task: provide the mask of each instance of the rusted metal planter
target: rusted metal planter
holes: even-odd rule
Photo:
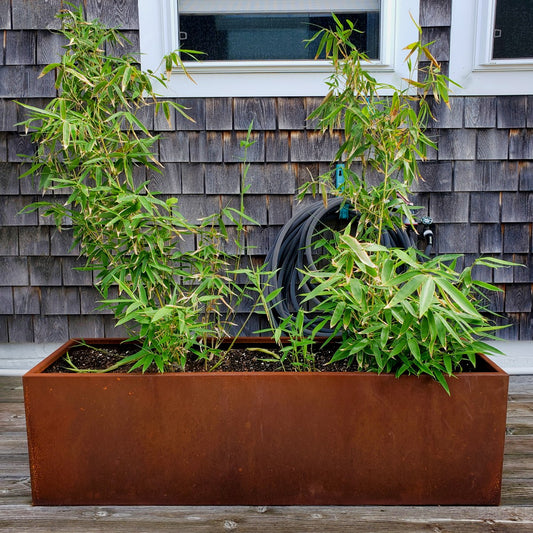
[[[361,373],[179,373],[151,375],[125,374],[67,374],[41,373],[45,368],[76,343],[71,340],[23,376],[32,484],[33,503],[37,505],[373,505],[498,505],[500,496],[507,399],[508,375],[481,355],[477,372],[463,374],[449,381],[451,397],[432,379]]]

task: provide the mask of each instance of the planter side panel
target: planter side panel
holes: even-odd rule
[[[252,374],[80,375],[26,375],[24,379],[34,504],[84,504],[248,505],[473,504],[490,505],[499,504],[504,442],[508,376],[491,372],[464,375],[450,381],[451,398],[431,379],[354,374]]]

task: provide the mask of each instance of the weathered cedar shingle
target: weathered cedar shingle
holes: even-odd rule
[[[62,281],[64,286],[91,286],[93,282],[93,275],[91,271],[83,270],[78,270],[76,269],[85,266],[85,261],[83,258],[75,257],[61,257],[62,271]]]
[[[251,164],[249,172],[249,181],[252,185],[254,194],[294,194],[295,190],[295,180],[296,170],[293,165],[289,164],[268,163],[266,164]]]
[[[0,256],[15,256],[19,255],[18,236],[19,228],[12,226],[0,226]]]
[[[531,284],[517,284],[507,285],[505,296],[505,312],[530,312],[532,307],[532,303]]]
[[[38,287],[14,287],[13,291],[14,309],[15,314],[27,315],[38,314],[41,312],[40,291]]]
[[[207,194],[222,194],[227,193],[234,194],[240,192],[240,164],[207,164],[205,168],[205,189]]]
[[[41,287],[42,301],[42,311],[44,315],[67,315],[72,314],[77,316],[80,312],[80,295],[77,287]]]
[[[421,26],[450,26],[451,22],[451,0],[421,0],[420,5],[420,18],[419,22]]]
[[[514,129],[510,130],[509,147],[509,159],[515,160],[516,159],[533,159],[533,130],[518,130]]]
[[[207,98],[205,105],[206,129],[209,130],[231,130],[233,126],[233,98]]]
[[[204,182],[205,174],[205,164],[183,164],[181,167],[181,178],[182,192],[184,195],[193,194],[203,194],[205,190]],[[182,200],[186,201],[186,196],[184,196]]]
[[[290,157],[292,162],[306,162],[325,161],[329,162],[333,161],[339,146],[339,139],[328,134],[323,134],[319,132],[293,131],[290,136]]]
[[[464,120],[464,124],[466,128],[492,128],[496,126],[496,97],[489,96],[491,97],[465,97]]]
[[[0,195],[18,195],[20,192],[18,174],[17,170],[17,166],[4,162],[0,162]]]
[[[502,222],[529,222],[533,220],[532,215],[532,201],[533,199],[531,195],[526,193],[502,193]]]
[[[199,219],[210,215],[214,213],[218,213],[220,209],[219,197],[215,195],[188,195],[185,197],[181,197],[178,207],[183,216],[192,222],[196,222]]]
[[[448,223],[439,225],[436,240],[436,246],[439,254],[448,253],[479,253],[478,233],[478,229],[477,225],[467,224]]]
[[[19,243],[20,255],[25,256],[46,256],[50,254],[50,245],[49,228],[41,226],[35,227],[26,226],[26,227],[19,227]]]
[[[36,55],[36,34],[32,31],[26,31],[6,31],[4,36],[5,50],[5,65],[31,65],[35,63]]]
[[[500,96],[497,100],[497,128],[522,128],[526,126],[526,96]]]
[[[466,161],[456,161],[454,167],[454,190],[459,191],[514,191],[518,190],[518,179],[519,173],[517,163],[504,161],[486,161],[482,162]]]
[[[205,99],[199,98],[195,99],[191,97],[186,99],[180,99],[176,102],[184,107],[183,111],[187,117],[180,112],[176,112],[176,129],[180,130],[201,131],[205,130],[206,124],[206,112]]]
[[[167,162],[189,162],[189,135],[185,132],[180,131],[176,132],[164,132],[159,142],[160,152],[160,161],[164,163]]]
[[[60,286],[62,282],[61,263],[58,258],[42,256],[44,257],[29,257],[28,260],[30,276],[30,284],[33,286]]]
[[[65,37],[57,33],[53,33],[48,31],[38,31],[36,34],[36,47],[37,51],[36,58],[37,65],[46,65],[50,63],[58,62],[65,51],[62,47],[68,43]]]
[[[98,291],[93,287],[88,287],[84,286],[79,288],[81,313],[83,315],[88,315],[93,314],[100,315],[113,313],[108,309],[97,309],[101,304],[102,297]],[[116,295],[116,291],[112,293],[110,290],[108,297],[112,298]]]
[[[0,132],[0,161],[7,161],[7,137],[6,133],[2,132]]]
[[[72,249],[73,240],[72,231],[70,228],[63,228],[62,232],[54,228],[51,228],[50,241],[51,251],[51,255],[56,256],[75,256],[79,255],[79,246],[77,245]]]
[[[37,225],[37,212],[20,214],[21,210],[25,207],[28,202],[26,198],[19,196],[0,196],[0,225],[3,226],[25,226],[23,225],[33,226]]]
[[[23,316],[11,316],[7,317],[8,337],[8,341],[13,343],[30,342],[34,342],[35,339],[34,334],[34,321],[32,316]]]
[[[490,159],[499,160],[507,159],[508,155],[508,131],[502,129],[498,130],[494,129],[480,129],[477,133],[477,156],[478,160],[486,160]]]
[[[123,30],[128,29],[138,29],[138,4],[129,0],[122,0],[110,2],[98,0],[87,0],[85,3],[87,17],[88,21],[97,18],[107,26],[114,27],[118,27]]]
[[[10,314],[14,313],[13,292],[10,287],[0,287],[0,309],[2,314]],[[7,338],[6,340],[2,342],[7,342]]]
[[[475,130],[459,129],[450,129],[448,130],[441,130],[438,145],[439,150],[438,155],[439,160],[448,160],[452,159],[465,160],[471,160],[475,159],[476,151],[476,134]]]
[[[68,317],[64,316],[36,316],[33,318],[34,328],[34,339],[36,343],[57,342],[63,342],[69,337],[68,322]]]
[[[270,195],[268,198],[268,223],[272,225],[282,225],[289,221],[292,216],[292,204],[291,197],[279,195]]]
[[[443,27],[436,27],[424,28],[423,33],[422,44],[432,43],[428,49],[438,62],[445,61],[449,61],[450,43],[450,28],[445,26]]]
[[[80,316],[68,316],[69,336],[71,338],[100,338],[105,336],[110,337],[127,337],[128,335],[125,331],[122,335],[112,332],[106,335],[104,324],[104,317],[98,316],[87,316],[84,315]]]
[[[529,224],[508,224],[503,225],[504,232],[503,237],[503,253],[528,253],[530,249],[531,241],[530,229]]]
[[[36,97],[51,97],[55,96],[55,90],[53,77],[49,76],[39,77],[41,71],[41,67],[33,66],[14,65],[12,66],[5,66],[0,69],[0,97],[11,98]]]
[[[12,13],[13,29],[60,29],[60,22],[55,16],[61,8],[62,0],[50,0],[35,2],[35,0],[11,0],[12,8]]]
[[[166,163],[162,173],[151,173],[149,177],[150,181],[150,189],[164,194],[176,195],[182,193],[181,177],[180,172],[181,164],[177,163]]]
[[[496,223],[500,221],[500,193],[492,193],[484,192],[482,193],[471,193],[470,198],[470,208],[471,212],[470,217],[471,222],[476,223]]]
[[[513,272],[513,281],[517,283],[531,283],[533,280],[533,264],[531,258],[529,254],[514,254],[508,259],[518,265],[512,268]]]
[[[253,122],[253,130],[272,130],[276,129],[276,100],[273,98],[235,98],[234,103],[234,128],[237,130],[247,130]]]
[[[493,223],[495,224],[481,224],[480,239],[480,253],[484,254],[491,253],[501,253],[503,244],[502,243],[502,229],[500,224]]]
[[[430,107],[432,114],[435,120],[431,122],[430,127],[435,128],[452,129],[463,128],[464,102],[464,98],[460,97],[452,97],[449,102],[450,106],[442,105],[442,102],[438,103],[433,100],[430,101]]]
[[[435,221],[440,223],[445,222],[455,223],[468,222],[469,202],[469,195],[466,193],[437,193],[430,196],[430,215]]]
[[[217,142],[222,149],[223,146],[223,160],[228,163],[235,163],[243,160],[245,156],[245,149],[240,142],[245,142],[247,138],[247,132],[240,131],[238,132],[223,132],[222,139]],[[259,132],[255,131],[251,133],[250,140],[253,144],[248,147],[246,157],[246,162],[263,162],[265,159],[265,136],[264,132]],[[220,134],[217,134],[218,138],[220,138]]]
[[[17,115],[17,106],[14,101],[8,100],[0,99],[0,131],[16,131],[18,128],[14,125],[18,122]]]
[[[0,272],[3,272],[0,276],[0,286],[27,286],[29,283],[27,258],[19,257],[0,257]]]
[[[265,132],[266,162],[284,162],[288,161],[289,155],[289,132],[283,131],[278,132]]]
[[[324,98],[314,97],[304,97],[306,120],[306,129],[315,130],[318,124],[318,119],[310,119],[308,118],[316,108],[320,105]]]
[[[0,29],[11,29],[11,0],[0,0]]]
[[[529,162],[519,164],[519,189],[522,191],[528,191],[533,190],[533,164]]]
[[[203,131],[190,133],[189,138],[190,161],[193,163],[203,162],[216,163],[221,163],[223,160],[222,134],[219,132],[207,132]]]
[[[433,191],[446,192],[452,190],[452,166],[451,162],[424,162],[419,164],[419,168],[423,179],[418,181],[413,185],[412,190],[414,192],[426,192]]]
[[[296,130],[305,129],[306,123],[306,111],[303,98],[277,98],[278,110],[278,114],[279,130]]]

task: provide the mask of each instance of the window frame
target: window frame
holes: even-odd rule
[[[191,82],[178,68],[172,73],[167,88],[158,90],[163,96],[200,97],[293,96],[324,96],[328,90],[325,81],[331,72],[331,67],[328,61],[248,61],[186,62],[186,68],[196,83]],[[381,0],[381,13],[380,60],[369,62],[368,70],[380,81],[398,86],[408,74],[404,47],[418,38],[418,31],[411,18],[419,20],[419,0]],[[178,10],[176,0],[138,0],[141,59],[142,69],[163,72],[161,58],[175,49],[178,42]],[[160,28],[160,32],[154,32],[153,28]]]
[[[462,87],[452,87],[454,95],[512,95],[531,94],[533,83],[533,58],[505,59],[492,59],[492,42],[494,29],[496,0],[452,0],[452,19],[450,39],[450,53],[449,74],[450,78]]]

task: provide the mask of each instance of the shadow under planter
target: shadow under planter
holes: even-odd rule
[[[451,396],[431,378],[351,372],[294,373],[290,372],[127,374],[77,374],[43,373],[44,369],[78,342],[72,339],[23,376],[33,499],[35,505],[459,505],[498,505],[500,498],[507,402],[508,375],[480,354],[476,372],[466,372],[448,379]],[[241,344],[264,346],[270,340],[251,338],[237,340]],[[88,344],[118,344],[120,339],[87,339]]]

